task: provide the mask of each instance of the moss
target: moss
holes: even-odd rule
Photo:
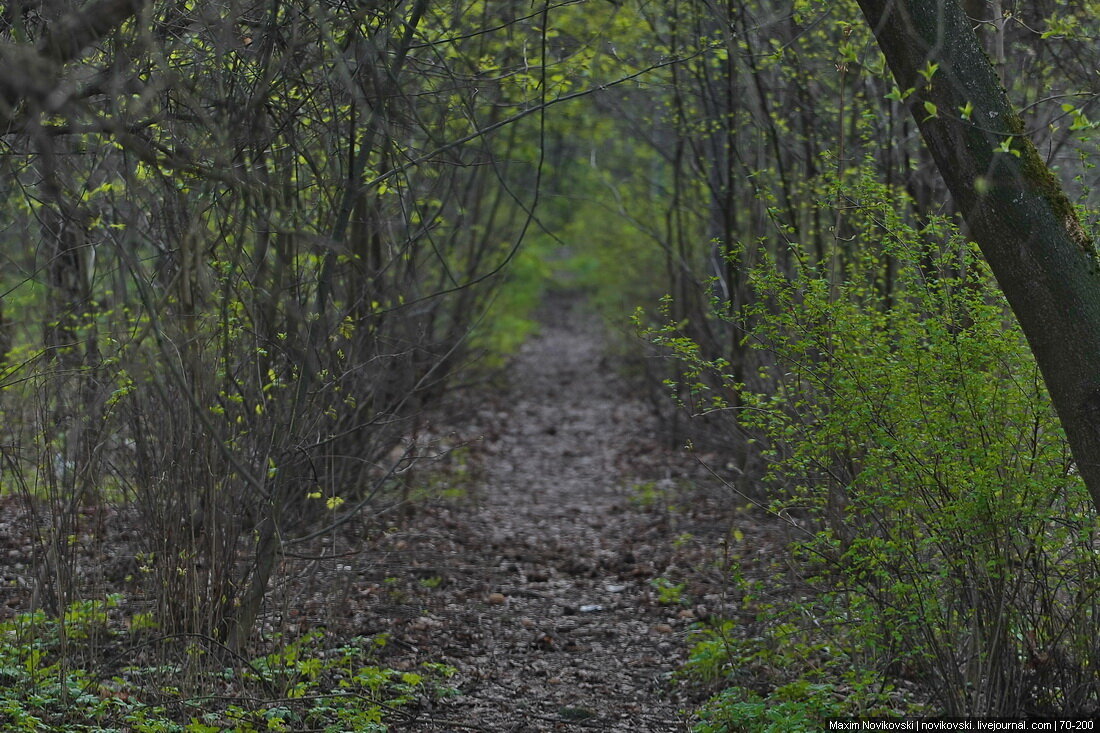
[[[1013,149],[1020,153],[1021,173],[1028,186],[1046,200],[1054,214],[1063,225],[1071,238],[1097,265],[1097,253],[1094,244],[1082,226],[1072,203],[1066,195],[1060,182],[1043,160],[1027,133],[1023,121],[1017,113],[1012,112],[1007,119],[1007,125],[1014,138]]]

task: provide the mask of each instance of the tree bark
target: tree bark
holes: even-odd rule
[[[1100,509],[1100,269],[1095,244],[1085,232],[1064,190],[1037,152],[957,0],[858,0],[902,92],[914,88],[907,101],[937,166],[1024,331],[1066,433],[1078,469],[1096,505]]]

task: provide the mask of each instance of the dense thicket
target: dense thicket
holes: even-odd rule
[[[139,552],[158,615],[166,627],[209,633],[238,648],[249,634],[283,549],[384,500],[392,476],[410,461],[400,442],[417,432],[417,413],[442,395],[451,376],[470,356],[470,330],[483,316],[495,278],[512,257],[532,219],[542,155],[537,123],[513,127],[490,138],[483,132],[511,116],[523,116],[545,102],[546,35],[514,7],[482,8],[475,22],[462,8],[416,3],[371,7],[321,3],[133,4],[131,16],[63,69],[48,62],[46,50],[61,26],[93,23],[93,13],[63,16],[69,8],[26,4],[6,17],[6,76],[32,89],[9,98],[4,139],[4,427],[6,487],[44,502],[37,601],[56,613],[80,596],[72,542],[82,505],[122,502],[146,531]],[[21,65],[20,57],[38,55],[42,68]]]

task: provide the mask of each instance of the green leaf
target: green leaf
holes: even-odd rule
[[[923,69],[918,70],[927,82],[930,82],[932,78],[938,70],[940,64],[929,61]]]

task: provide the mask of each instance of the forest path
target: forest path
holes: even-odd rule
[[[689,731],[688,702],[679,698],[671,678],[686,649],[684,636],[695,615],[684,599],[660,599],[652,581],[672,569],[674,534],[667,514],[644,500],[672,480],[650,410],[618,380],[604,362],[600,325],[573,300],[553,295],[542,311],[542,329],[522,347],[509,370],[509,385],[499,404],[480,406],[477,425],[484,431],[483,468],[473,500],[445,505],[387,538],[387,543],[422,580],[417,596],[419,617],[407,619],[394,638],[417,657],[457,666],[455,684],[463,694],[422,712],[406,728],[427,731],[476,730],[509,731],[603,730],[610,731]]]

